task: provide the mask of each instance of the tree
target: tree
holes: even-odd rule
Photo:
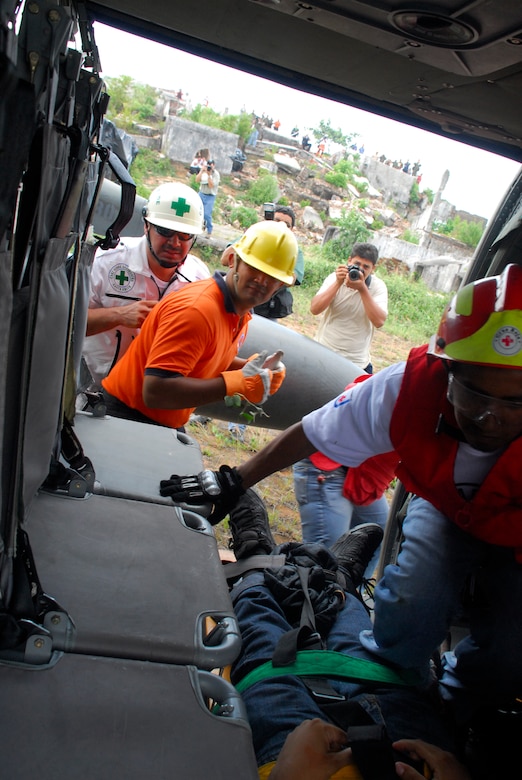
[[[137,118],[141,122],[155,118],[156,106],[160,92],[156,88],[136,82],[130,76],[121,76],[107,79],[107,88],[110,99],[106,118],[112,120],[120,129],[131,130]]]
[[[343,146],[347,146],[359,135],[356,133],[344,134],[341,128],[335,129],[331,126],[331,121],[329,120],[320,120],[318,127],[310,130],[317,140],[325,137],[333,142]]]

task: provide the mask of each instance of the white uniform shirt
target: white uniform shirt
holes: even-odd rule
[[[364,370],[371,361],[370,349],[375,329],[367,315],[359,292],[343,285],[338,290],[333,300],[322,314],[315,340],[345,357]],[[388,296],[386,284],[373,273],[370,277],[369,293],[374,300],[387,314],[388,308]],[[336,277],[335,271],[325,279],[318,293],[322,292],[335,283]]]
[[[189,254],[180,268],[182,276],[175,274],[171,282],[165,283],[155,277],[149,267],[146,250],[147,246],[146,237],[124,237],[116,248],[109,250],[100,250],[96,253],[91,272],[91,289],[89,303],[89,309],[105,308],[127,305],[140,300],[159,300],[166,294],[179,289],[190,282],[210,277],[210,273],[206,265],[198,258]],[[85,338],[83,346],[83,356],[94,380],[98,385],[125,352],[140,329],[118,326],[107,331]]]
[[[401,387],[405,366],[403,362],[388,367],[343,393],[322,407],[305,416],[302,421],[304,433],[317,450],[345,466],[356,466],[374,455],[393,450],[390,433],[392,413]],[[454,478],[456,487],[467,500],[472,497],[499,456],[499,451],[485,453],[472,448],[468,443],[460,442],[454,466]]]

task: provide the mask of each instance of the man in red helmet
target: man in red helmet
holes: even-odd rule
[[[417,672],[421,685],[430,682],[430,657],[445,638],[449,625],[462,609],[462,593],[468,593],[469,633],[446,658],[441,690],[450,699],[460,693],[470,712],[487,703],[497,707],[514,701],[522,692],[522,607],[522,481],[520,471],[522,460],[522,266],[509,265],[500,276],[483,279],[463,287],[452,300],[431,343],[412,350],[406,362],[391,366],[345,392],[280,435],[251,459],[229,474],[226,484],[220,473],[205,472],[195,480],[199,485],[217,483],[221,493],[212,497],[216,517],[223,516],[242,492],[266,476],[317,450],[353,469],[372,456],[393,450],[401,457],[397,474],[413,495],[403,527],[404,540],[396,565],[388,565],[376,588],[374,629],[361,634],[362,645],[385,661]],[[187,478],[169,479],[165,492],[180,501],[186,499]],[[245,528],[245,534],[256,530],[254,525]]]

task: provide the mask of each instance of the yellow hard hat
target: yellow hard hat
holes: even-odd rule
[[[234,245],[234,249],[242,260],[249,265],[276,279],[288,285],[292,285],[294,281],[294,269],[298,251],[296,238],[286,224],[269,220],[256,223],[247,229],[245,233]]]

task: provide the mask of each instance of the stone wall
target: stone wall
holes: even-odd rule
[[[395,210],[404,215],[407,210],[409,202],[411,189],[415,180],[413,176],[379,162],[376,158],[365,157],[362,162],[361,169],[371,185],[381,192],[385,203],[394,203]]]
[[[232,170],[232,162],[230,158],[235,152],[238,147],[239,137],[238,135],[196,123],[174,116],[168,116],[166,120],[161,149],[162,153],[173,160],[184,162],[190,165],[197,150],[205,148],[209,149],[210,155],[215,162],[217,170],[222,174],[229,174]]]
[[[463,271],[470,261],[473,255],[473,250],[460,242],[447,236],[430,233],[425,233],[419,245],[386,235],[376,231],[370,240],[379,248],[379,257],[399,260],[404,263],[432,289],[442,292],[450,292],[458,287],[463,275]]]

